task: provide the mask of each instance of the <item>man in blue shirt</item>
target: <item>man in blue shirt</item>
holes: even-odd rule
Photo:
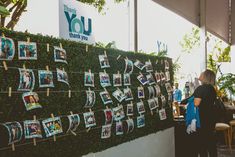
[[[173,93],[174,103],[173,104],[175,109],[174,112],[175,117],[176,116],[180,116],[180,112],[179,103],[181,102],[182,98],[182,91],[179,89],[178,88],[179,84],[177,83],[175,83],[175,88]]]

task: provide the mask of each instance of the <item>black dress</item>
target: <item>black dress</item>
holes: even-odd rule
[[[206,154],[208,154],[212,157],[217,157],[216,143],[215,136],[215,122],[216,124],[215,117],[216,115],[213,114],[213,105],[215,101],[216,97],[216,92],[213,86],[209,84],[204,84],[200,86],[194,91],[193,97],[197,98],[201,98],[201,101],[199,105],[199,109],[200,121],[201,126],[199,130],[198,131],[198,137],[195,142],[196,142],[196,149],[197,151],[200,155],[200,157],[205,157],[209,156]]]

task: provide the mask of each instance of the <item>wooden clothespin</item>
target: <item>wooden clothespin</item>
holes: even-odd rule
[[[152,110],[150,111],[152,116],[153,116],[153,111]]]
[[[36,138],[33,138],[33,141],[35,147],[36,145]],[[34,115],[33,118],[34,121],[36,121],[36,115]]]
[[[118,72],[117,70],[117,74],[120,74],[119,70]]]
[[[62,43],[59,44],[61,49],[63,49]]]
[[[9,87],[8,92],[8,97],[11,97],[12,95],[12,87]]]
[[[26,70],[26,66],[27,65],[23,64],[23,69]]]
[[[104,68],[104,72],[106,75],[106,70]]]
[[[47,44],[47,52],[51,51],[50,50],[50,46],[48,42]]]
[[[54,115],[52,112],[51,117],[53,119],[53,125],[55,125],[55,121],[54,120],[55,120]],[[56,136],[54,134],[53,137],[54,142],[56,142]]]
[[[8,69],[6,61],[3,61],[3,65],[5,70],[7,71]]]
[[[106,109],[110,109],[109,108],[106,104]]]
[[[71,98],[71,90],[69,90],[68,93],[68,97]]]
[[[63,66],[62,70],[65,71],[64,67]]]
[[[88,45],[86,45],[86,49],[85,47],[86,52],[88,52]]]
[[[104,88],[105,92],[109,92],[105,89],[107,88]]]
[[[50,88],[47,88],[47,93],[46,91],[47,98],[50,94]],[[48,72],[49,70],[49,66],[47,64],[46,69]]]
[[[119,56],[115,59],[118,60],[120,60],[118,59],[122,56],[121,55],[117,55]]]
[[[89,69],[88,72],[91,73],[91,69]]]
[[[15,151],[15,146],[13,142],[12,145],[12,151]]]
[[[30,37],[27,37],[27,44],[31,43],[30,42]]]
[[[104,55],[107,56],[106,50],[104,50]]]
[[[46,69],[48,72],[49,70],[49,66],[47,64]]]

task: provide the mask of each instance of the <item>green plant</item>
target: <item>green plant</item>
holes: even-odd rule
[[[217,83],[219,87],[221,90],[225,90],[231,95],[235,96],[235,74],[229,73],[227,74],[225,74],[219,77]]]

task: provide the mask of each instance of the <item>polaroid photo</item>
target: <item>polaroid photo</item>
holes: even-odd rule
[[[127,133],[129,133],[133,132],[134,128],[134,123],[133,119],[130,119],[126,120],[126,121],[128,129],[127,127]]]
[[[149,99],[148,102],[149,107],[151,111],[157,108],[157,107],[156,103],[154,99]]]
[[[159,83],[161,82],[161,76],[159,72],[155,72],[155,78],[158,84]]]
[[[123,119],[125,116],[124,109],[123,111],[123,106],[121,105],[118,106],[112,109],[114,117],[115,122],[116,121],[119,121]]]
[[[156,96],[156,94],[153,86],[149,86],[148,88],[149,98],[150,99]]]
[[[100,96],[104,105],[111,103],[113,103],[113,102],[108,92],[109,91],[102,91],[104,92],[100,92]]]
[[[141,100],[141,102],[138,102],[137,105],[137,110],[139,114],[145,113],[145,109],[144,104]]]
[[[51,88],[49,87],[53,88],[54,87],[53,78],[53,73],[51,71],[43,70],[38,70],[39,83],[39,87],[42,88]]]
[[[87,108],[92,108],[94,105],[96,100],[96,96],[94,91],[88,90],[86,92],[86,96],[87,100],[86,98],[86,103],[84,107]]]
[[[160,96],[161,95],[161,91],[160,86],[156,84],[154,87],[156,92],[156,96]]]
[[[68,79],[68,75],[67,72],[64,71],[57,68],[56,67],[57,75],[57,80],[60,82],[67,83],[65,84],[69,85]]]
[[[126,113],[127,116],[133,116],[134,114],[134,112],[133,103],[129,103],[131,104],[127,104],[127,108]]]
[[[32,91],[34,88],[35,82],[35,78],[33,70],[29,69],[25,69],[19,68],[20,77],[19,77],[20,79],[19,84],[18,91]]]
[[[170,72],[168,71],[165,72],[166,81],[170,81],[171,80],[170,77]]]
[[[0,60],[13,60],[15,53],[15,48],[14,41],[12,39],[4,37],[0,37]]]
[[[145,68],[145,64],[144,64],[138,60],[136,60],[136,62],[134,64],[138,69],[143,70]]]
[[[24,131],[25,139],[40,138],[42,138],[42,134],[40,122],[37,120],[27,120],[25,121],[24,122]]]
[[[133,62],[131,60],[127,59],[125,59],[125,69],[124,73],[129,73],[130,75],[133,71]]]
[[[117,123],[116,121],[116,135],[123,135],[124,131],[123,133],[123,126],[122,121],[118,121]]]
[[[39,98],[37,93],[35,92],[25,92],[27,93],[23,93],[22,98],[27,111],[29,111],[33,109],[42,108],[42,107],[39,103]]]
[[[173,102],[173,94],[172,93],[168,93],[168,102]]]
[[[163,95],[161,95],[161,100],[163,108],[165,106],[166,106],[167,101],[166,100],[165,96]]]
[[[85,123],[85,127],[88,128],[95,126],[96,126],[96,122],[94,112],[85,112],[87,113],[83,113]]]
[[[123,74],[124,87],[125,86],[130,86],[131,85],[131,81],[130,74],[128,73],[127,73]]]
[[[94,73],[89,72],[85,72],[84,77],[84,86],[89,87],[94,87]]]
[[[124,93],[119,89],[117,89],[117,90],[112,93],[112,95],[119,101],[117,102],[121,102],[126,98]]]
[[[137,117],[137,128],[141,128],[145,126],[145,119],[144,115],[141,115]]]
[[[42,124],[47,138],[48,137],[49,137],[63,132],[62,127],[62,125],[60,117],[55,117],[53,118],[49,118],[42,121]]]
[[[79,114],[71,114],[73,115],[69,115],[67,116],[69,120],[69,127],[67,131],[67,133],[70,131],[75,132],[77,129],[80,123],[80,118]]]
[[[144,85],[148,83],[148,81],[146,77],[142,74],[139,74],[137,77],[137,78],[142,85]]]
[[[107,125],[103,125],[102,128],[101,135],[101,139],[106,139],[111,137],[111,131],[112,127],[111,126],[113,125],[109,124]]]
[[[105,125],[112,124],[113,120],[113,113],[111,109],[106,109],[104,110],[105,120]]]
[[[18,56],[19,60],[37,60],[37,46],[35,42],[30,42],[18,41]]]
[[[22,139],[23,131],[21,124],[18,122],[6,122],[8,123],[4,123],[3,126],[5,126],[8,132],[9,136],[8,143],[9,145],[20,141]]]
[[[153,67],[151,61],[150,60],[145,62],[145,66],[146,72],[153,72]]]
[[[159,102],[158,97],[156,97],[152,99],[154,100],[157,107],[159,107]]]
[[[113,74],[113,86],[116,87],[122,86],[122,78],[121,74],[117,73],[119,74]]]
[[[65,60],[67,60],[67,56],[66,51],[62,48],[55,46],[54,47],[54,61],[57,62],[66,63],[67,65],[67,61]]]
[[[144,88],[141,86],[139,87],[138,88],[138,98],[140,99],[145,98]]]
[[[164,120],[167,119],[166,113],[165,109],[161,109],[160,111],[159,109],[159,116],[160,120]]]
[[[102,69],[105,68],[109,68],[110,67],[109,62],[107,55],[99,55],[99,59],[100,65]]]
[[[169,70],[169,68],[170,66],[168,61],[166,60],[164,60],[165,70]]]
[[[170,83],[165,83],[165,87],[167,91],[167,93],[169,93],[173,92],[173,89]]]
[[[99,74],[100,80],[100,84],[102,87],[106,87],[111,86],[110,79],[109,75],[105,72],[100,72]]]
[[[161,72],[160,73],[161,81],[166,81],[165,73]]]
[[[131,89],[128,87],[124,89],[125,101],[129,101],[134,99],[132,93]]]
[[[146,74],[146,78],[147,80],[149,85],[151,85],[155,84],[155,81],[153,76],[150,72],[147,76]]]

